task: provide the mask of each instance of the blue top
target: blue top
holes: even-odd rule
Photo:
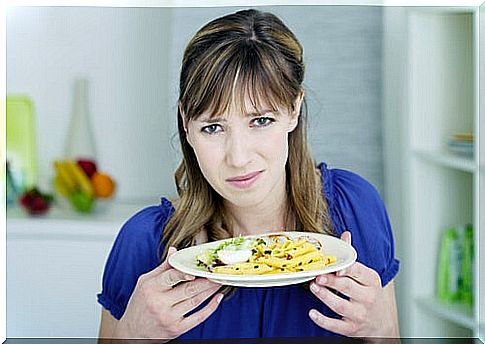
[[[299,285],[283,287],[261,288],[238,288],[232,297],[224,298],[216,311],[206,321],[178,338],[185,339],[283,337],[334,336],[337,335],[315,325],[307,314],[312,307],[327,315],[339,317],[308,290]],[[339,169],[328,169],[326,163],[321,163],[319,167],[322,173],[323,185],[335,231],[338,237],[345,229],[352,233],[352,244],[358,255],[358,261],[375,270],[380,275],[383,287],[395,277],[399,269],[399,262],[394,256],[394,242],[388,217],[383,203],[377,191],[371,184],[355,173]],[[160,264],[158,247],[163,229],[174,210],[169,200],[161,197],[161,204],[145,208],[136,214],[123,225],[113,245],[105,267],[101,292],[98,296],[98,302],[118,320],[122,317],[139,276],[153,269]]]

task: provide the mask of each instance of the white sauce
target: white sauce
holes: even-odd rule
[[[246,262],[251,257],[252,253],[253,252],[249,249],[244,249],[236,250],[224,249],[217,252],[219,258],[223,263],[228,265]]]

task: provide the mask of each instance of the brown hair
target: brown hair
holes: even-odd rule
[[[296,98],[301,95],[304,75],[303,49],[294,35],[279,18],[272,14],[251,9],[237,12],[213,20],[200,29],[188,44],[184,54],[180,78],[180,89],[178,113],[178,132],[184,158],[175,172],[175,180],[179,197],[177,208],[165,227],[162,240],[168,247],[173,246],[179,249],[193,245],[195,238],[202,229],[206,229],[209,242],[230,237],[234,234],[227,219],[221,196],[213,190],[202,174],[192,147],[188,143],[183,124],[182,114],[189,120],[194,119],[207,111],[211,116],[224,113],[232,103],[244,106],[244,99],[248,96],[255,109],[260,110],[263,103],[268,104],[274,109],[285,107],[293,112]],[[286,230],[298,231],[334,233],[326,203],[322,192],[321,177],[311,156],[306,137],[306,104],[301,108],[298,125],[288,136],[288,160],[286,164],[286,181],[288,216]],[[166,257],[166,249],[161,258]]]

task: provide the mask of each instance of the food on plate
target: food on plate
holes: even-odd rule
[[[322,250],[322,244],[317,240],[308,236],[302,236],[291,238],[286,235],[277,234],[279,235],[267,235],[255,238],[239,237],[225,241],[215,248],[206,250],[196,257],[198,267],[214,273],[242,275],[251,275],[296,272],[306,271],[324,268],[336,262],[336,257],[331,255],[325,255]]]

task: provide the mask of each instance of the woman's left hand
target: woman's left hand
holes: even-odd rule
[[[384,289],[381,285],[381,279],[377,272],[360,263],[356,262],[349,267],[334,274],[319,275],[310,285],[311,292],[331,309],[342,317],[341,319],[330,318],[313,309],[309,313],[310,318],[319,326],[333,332],[352,337],[399,337],[394,291],[392,281]],[[344,232],[340,238],[351,245],[350,232]],[[336,291],[347,296],[348,300],[340,296],[331,290]]]

